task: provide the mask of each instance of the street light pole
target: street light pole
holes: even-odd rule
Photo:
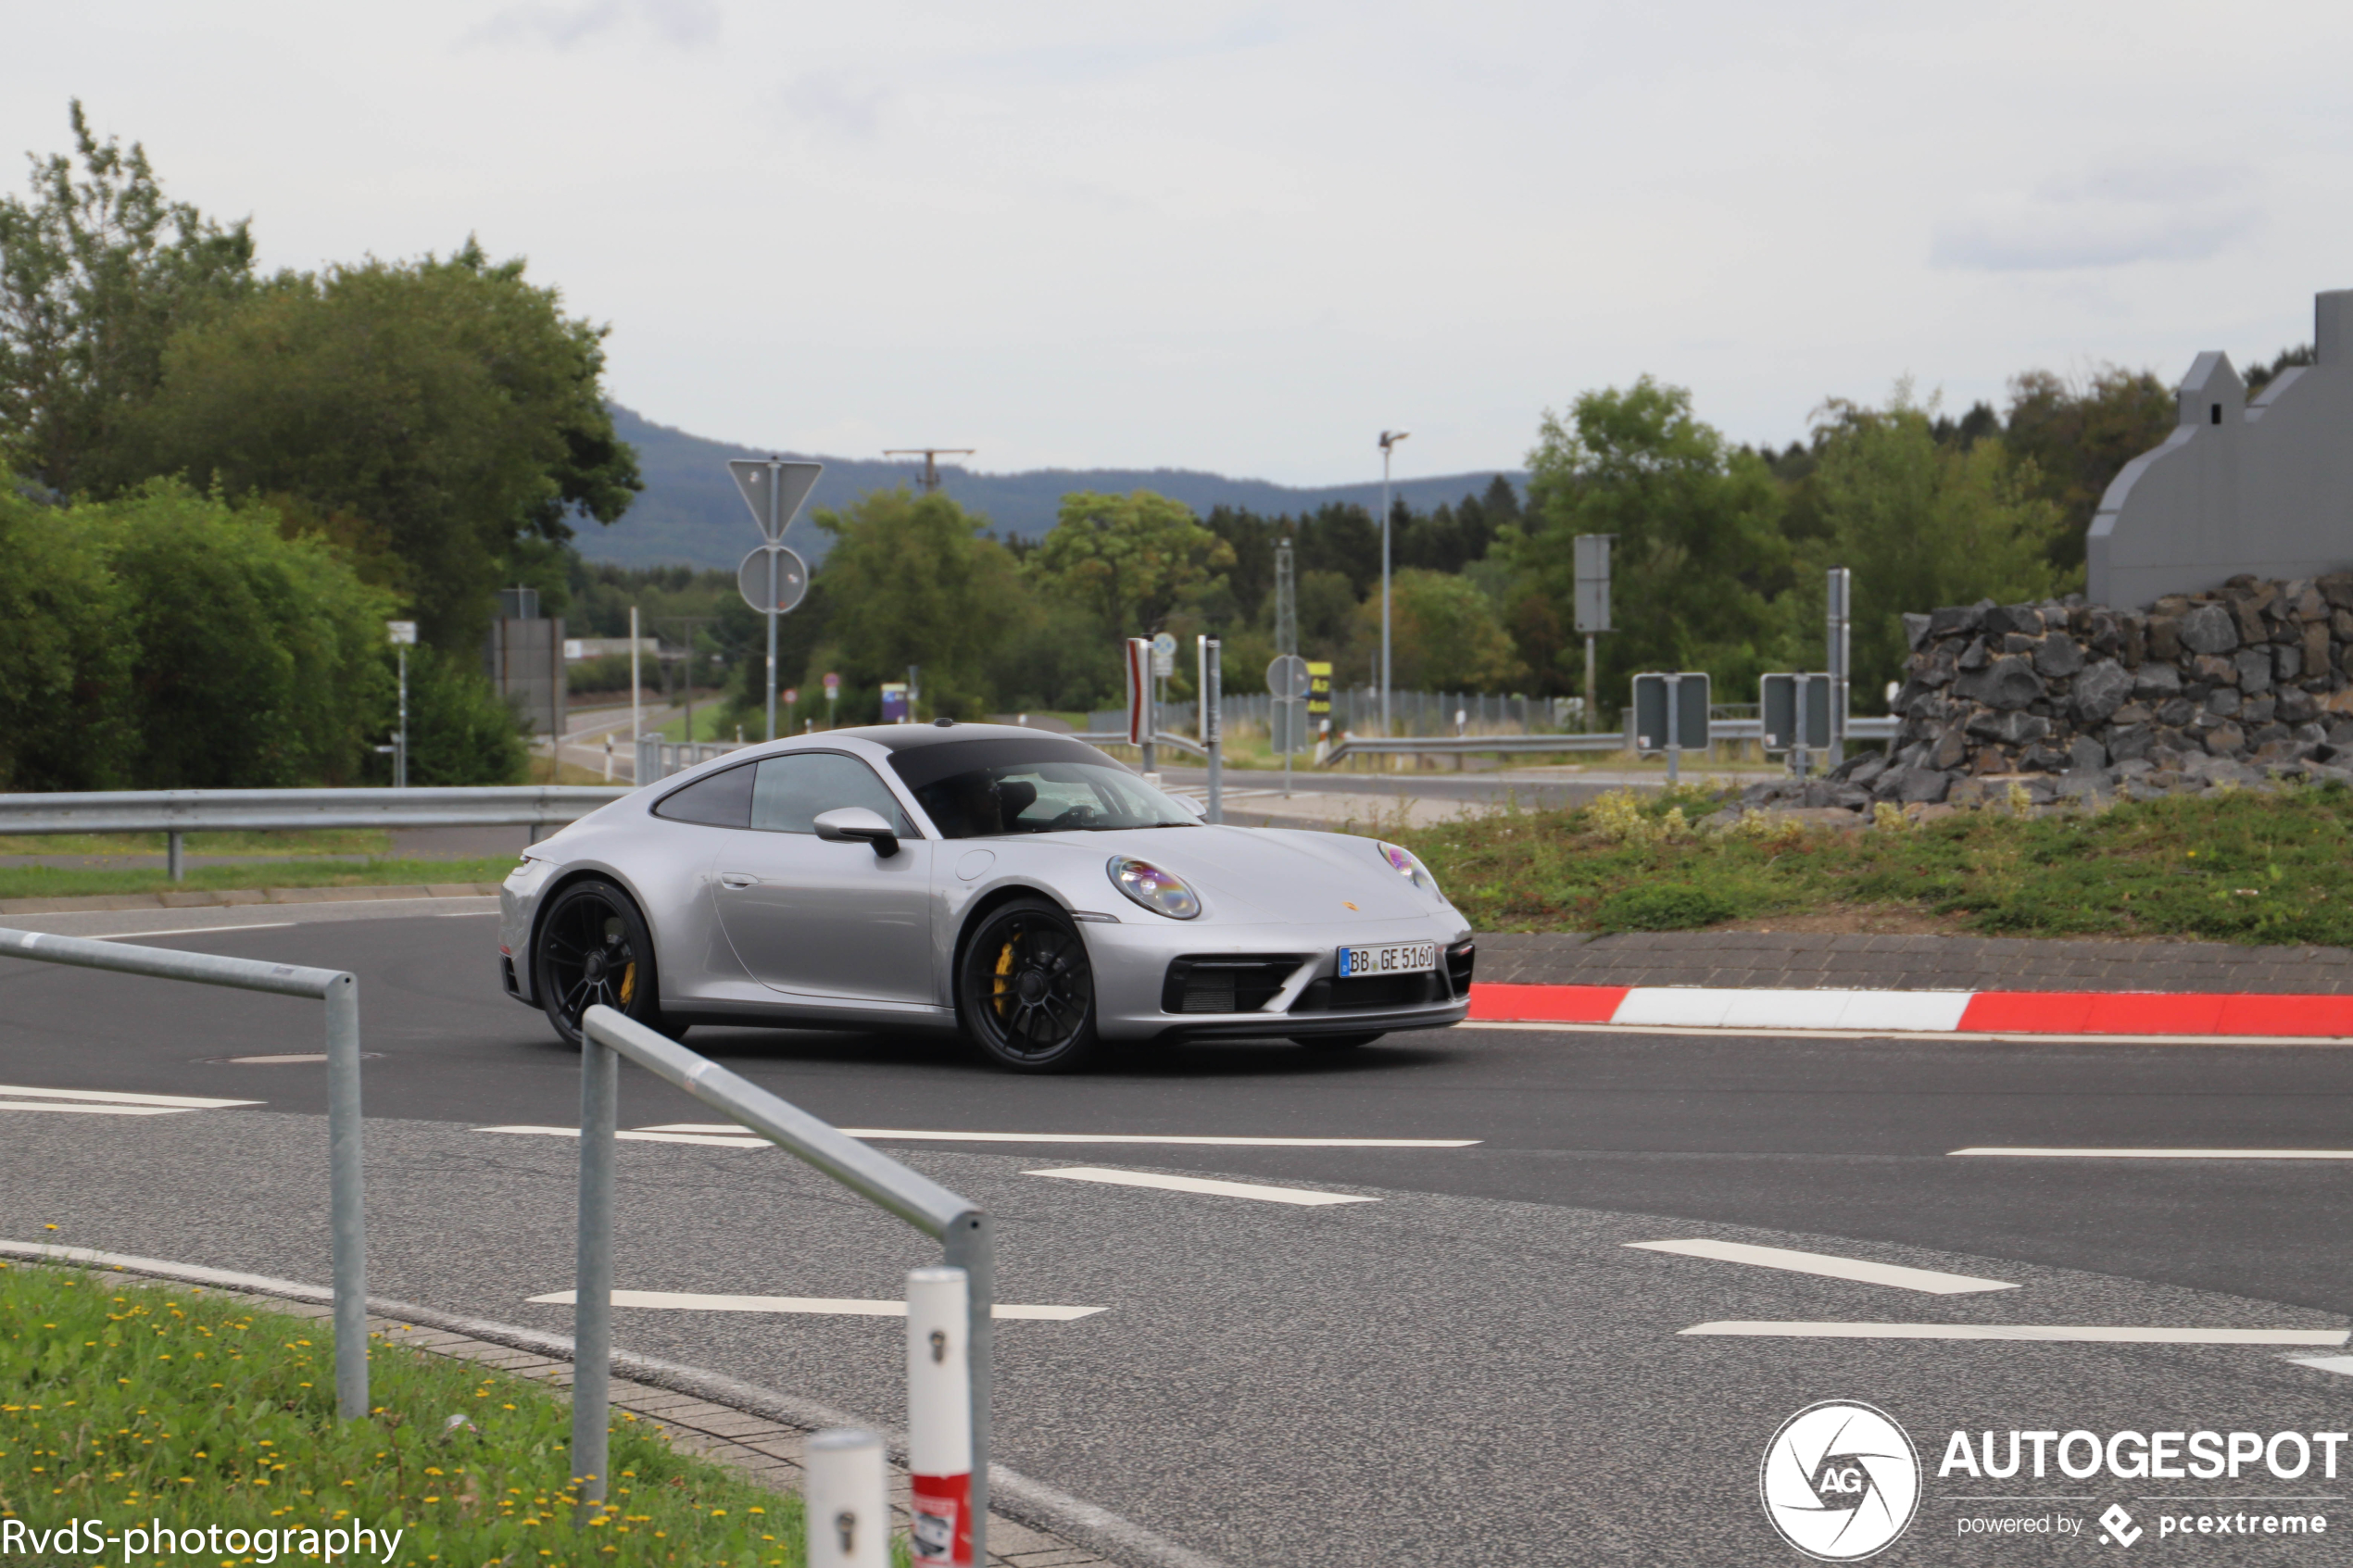
[[[1383,431],[1378,440],[1383,455],[1383,483],[1381,510],[1381,629],[1379,710],[1382,734],[1390,734],[1391,619],[1390,462],[1394,445],[1407,437],[1409,433]]]

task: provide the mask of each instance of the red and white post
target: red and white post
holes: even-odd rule
[[[808,1563],[811,1568],[889,1568],[891,1523],[887,1499],[884,1445],[878,1435],[856,1428],[835,1428],[817,1433],[808,1441],[804,1458]]]
[[[912,1562],[918,1565],[969,1568],[974,1562],[971,1507],[972,1420],[968,1344],[970,1323],[967,1273],[960,1267],[935,1266],[912,1270],[908,1276],[908,1400]]]

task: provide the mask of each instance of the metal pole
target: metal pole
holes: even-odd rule
[[[167,867],[169,880],[176,883],[183,880],[184,872],[183,854],[183,834],[176,830],[167,833]]]
[[[1585,639],[1584,705],[1584,734],[1595,734],[1597,705],[1597,634],[1588,633]]]
[[[633,745],[636,747],[636,757],[644,756],[641,695],[641,667],[639,615],[638,608],[634,604],[630,608],[629,622],[632,699],[631,704]],[[633,762],[633,784],[641,785],[650,781],[644,775],[646,771]]]
[[[582,1044],[581,1148],[576,1275],[571,1471],[582,1504],[603,1501],[607,1492],[612,1273],[612,1225],[619,1054],[584,1032]]]
[[[1680,780],[1680,675],[1669,674],[1664,677],[1667,715],[1666,754],[1667,758],[1667,779],[1669,786],[1675,785]]]
[[[776,730],[778,615],[776,606],[779,584],[777,581],[781,551],[772,549],[768,553],[768,606],[766,613],[766,646],[765,687],[766,739],[772,741],[776,738]]]
[[[356,978],[345,972],[330,982],[324,993],[324,1030],[329,1084],[330,1178],[338,1413],[345,1420],[363,1419],[370,1411],[367,1356],[360,1037]]]
[[[1201,696],[1202,737],[1207,756],[1208,789],[1207,822],[1222,824],[1222,772],[1221,769],[1222,737],[1222,652],[1220,639],[1209,638],[1203,645],[1204,681]]]
[[[971,1393],[971,1499],[973,1562],[988,1563],[986,1531],[988,1514],[988,1474],[991,1446],[989,1419],[993,1374],[993,1314],[994,1294],[993,1248],[988,1217],[982,1213],[968,1212],[958,1217],[943,1236],[943,1261],[964,1271],[967,1278],[969,1324],[967,1348]]]
[[[1391,635],[1390,538],[1390,471],[1391,444],[1388,433],[1384,431],[1381,442],[1384,468],[1381,517],[1381,589],[1380,720],[1382,736],[1390,734],[1390,639]]]
[[[1829,740],[1826,762],[1833,770],[1843,762],[1843,746],[1849,711],[1849,669],[1851,614],[1851,573],[1848,568],[1833,567],[1828,571],[1828,667],[1831,679]]]
[[[408,788],[409,712],[405,646],[400,646],[396,652],[398,673],[398,730],[395,758],[395,787]]]

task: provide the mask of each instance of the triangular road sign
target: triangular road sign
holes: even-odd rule
[[[823,463],[807,461],[771,461],[747,458],[728,460],[728,466],[761,532],[772,543],[778,541],[812,492],[824,469]]]

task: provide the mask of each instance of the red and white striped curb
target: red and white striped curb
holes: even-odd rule
[[[1491,1022],[1568,1022],[1622,1026],[1892,1032],[2353,1038],[2353,997],[2293,994],[2103,993],[1597,986],[1480,983],[1471,986],[1470,1020]]]

